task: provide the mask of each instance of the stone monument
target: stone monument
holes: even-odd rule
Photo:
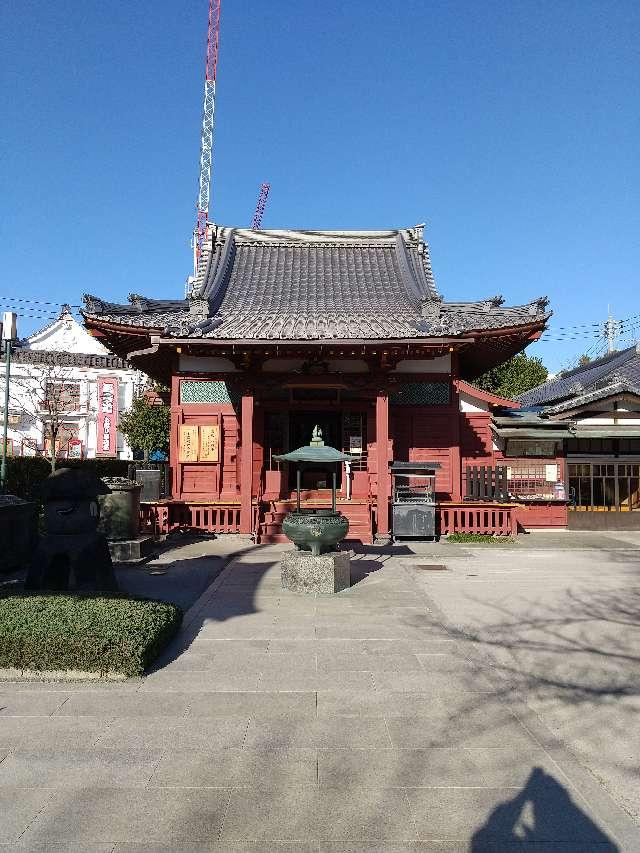
[[[108,493],[99,496],[100,518],[98,529],[106,537],[112,560],[118,563],[126,563],[135,564],[144,562],[153,552],[154,537],[150,535],[139,534],[140,514],[140,496],[143,484],[125,477],[103,477],[102,482],[108,486]]]
[[[305,464],[352,462],[352,457],[324,444],[320,427],[315,425],[310,445],[276,457],[275,460],[297,463],[297,508],[285,517],[282,527],[284,533],[296,546],[296,550],[284,553],[281,564],[281,580],[283,588],[298,592],[319,593],[336,593],[350,586],[350,554],[334,549],[345,537],[349,528],[348,519],[336,509],[336,473],[334,468],[332,479],[332,509],[319,508],[301,509],[301,472]]]
[[[114,591],[118,590],[106,537],[97,530],[100,516],[98,496],[108,493],[109,489],[93,471],[69,468],[56,471],[43,483],[44,518],[46,533],[40,537],[25,580],[25,590]]]

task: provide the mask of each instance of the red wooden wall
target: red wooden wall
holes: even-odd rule
[[[188,404],[172,406],[171,419],[171,439],[172,493],[174,498],[226,500],[237,499],[239,487],[239,465],[240,461],[238,421],[232,406],[221,404]],[[178,456],[179,426],[183,424],[188,425],[220,425],[220,463],[179,463]]]
[[[461,412],[460,417],[460,443],[463,473],[467,465],[487,465],[494,464],[495,456],[493,449],[493,444],[491,426],[491,412]]]
[[[391,408],[391,432],[394,444],[393,450],[395,459],[413,461],[435,461],[441,463],[436,475],[436,490],[440,497],[450,498],[456,494],[456,486],[459,482],[456,453],[454,449],[455,437],[455,410],[445,413],[433,407],[411,407]]]

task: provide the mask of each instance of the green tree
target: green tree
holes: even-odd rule
[[[585,353],[580,357],[579,362],[578,362],[580,366],[584,366],[590,363],[592,359],[589,355]]]
[[[150,400],[145,396],[141,396],[134,401],[130,409],[120,415],[119,429],[125,436],[129,444],[133,449],[143,451],[145,461],[149,459],[149,454],[155,451],[167,452],[169,443],[170,417],[170,410],[168,406]]]
[[[548,376],[548,370],[537,357],[531,357],[521,353],[483,374],[474,384],[478,387],[506,398],[512,398],[545,382]]]

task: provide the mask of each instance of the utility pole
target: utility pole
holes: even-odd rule
[[[608,353],[615,352],[616,348],[618,325],[616,321],[613,318],[611,313],[610,306],[608,306],[608,318],[605,325],[605,335],[607,339]]]
[[[6,482],[7,472],[6,468],[8,421],[9,413],[9,390],[11,363],[11,347],[12,343],[17,337],[17,331],[16,327],[17,315],[13,312],[5,312],[0,327],[0,338],[4,341],[5,351],[5,363],[4,413],[3,428],[3,436],[1,452],[0,481],[0,491],[3,495],[6,491]]]

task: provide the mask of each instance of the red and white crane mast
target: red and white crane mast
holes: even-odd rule
[[[261,229],[262,225],[262,220],[270,188],[270,183],[264,181],[261,185],[258,199],[251,227],[253,229]]]
[[[194,275],[197,268],[197,263],[207,236],[207,226],[210,197],[216,86],[220,23],[221,0],[209,0],[207,44],[205,63],[205,78],[199,178],[199,187],[197,203],[197,218],[194,236]]]

